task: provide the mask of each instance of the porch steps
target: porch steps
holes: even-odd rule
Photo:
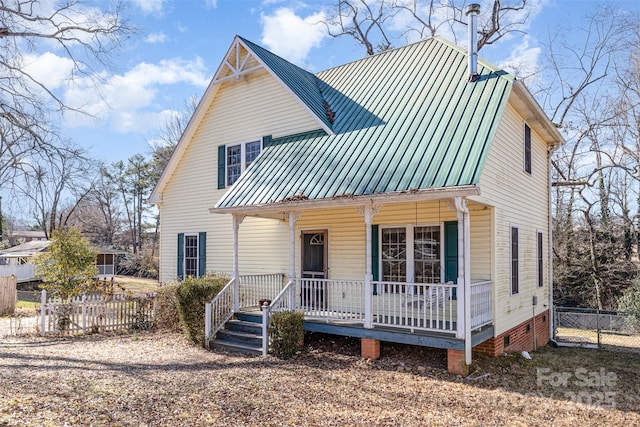
[[[211,344],[211,348],[214,348],[230,352],[234,352],[255,355],[262,355],[262,319],[261,315],[248,315],[244,313],[236,313],[233,318],[226,323],[225,328],[219,331],[215,339]]]

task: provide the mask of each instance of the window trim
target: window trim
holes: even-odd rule
[[[523,128],[523,169],[526,174],[532,175],[532,165],[533,161],[532,157],[531,133],[531,129],[529,125],[525,121]],[[528,153],[528,159],[527,156],[527,151]]]
[[[115,259],[115,255],[113,254],[102,253],[98,253],[96,259],[96,266],[98,269],[99,275],[114,275]],[[106,260],[110,255],[111,259],[111,263],[107,263]]]
[[[246,145],[252,143],[259,142],[260,146],[260,152],[258,155],[263,152],[264,144],[264,140],[263,136],[258,138],[254,138],[239,142],[230,143],[224,145],[225,149],[224,148],[225,161],[224,165],[225,175],[225,188],[232,186],[237,180],[232,183],[229,183],[229,163],[227,162],[228,156],[228,149],[232,147],[241,146],[241,151],[240,176],[243,174],[247,167],[246,160]]]
[[[378,224],[378,251],[379,255],[378,272],[378,276],[383,282],[383,267],[382,248],[383,240],[382,238],[384,229],[393,228],[404,228],[406,235],[406,246],[407,250],[405,280],[405,283],[415,283],[415,249],[414,238],[415,228],[420,227],[438,227],[440,235],[439,261],[440,261],[440,283],[444,283],[445,277],[445,262],[444,243],[443,239],[444,235],[444,222],[431,222],[429,223],[403,224]],[[411,247],[411,252],[407,249]]]
[[[540,288],[544,287],[544,234],[542,230],[536,230],[536,259],[537,281],[537,287]]]
[[[520,227],[516,224],[510,224],[509,243],[509,271],[510,295],[518,295],[520,290]],[[517,235],[516,248],[517,252],[515,260],[514,259],[513,246],[514,230],[516,230]],[[514,260],[516,263],[515,265],[517,270],[514,284]]]
[[[195,258],[196,264],[196,274],[191,276],[194,277],[199,277],[199,267],[200,267],[199,263],[200,243],[200,234],[197,232],[185,232],[182,244],[183,246],[183,261],[182,259],[183,267],[183,278],[190,276],[187,271],[187,250],[186,252],[187,247],[186,245],[187,237],[195,237],[196,241],[196,254]],[[193,259],[190,256],[189,259]]]

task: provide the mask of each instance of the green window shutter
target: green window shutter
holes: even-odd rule
[[[206,232],[199,232],[198,243],[198,276],[203,277],[206,273]]]
[[[218,189],[224,189],[226,186],[225,178],[226,178],[226,145],[222,145],[218,147]]]
[[[272,143],[272,135],[267,135],[262,138],[262,145],[263,149],[269,147]]]
[[[455,284],[457,284],[458,265],[458,225],[457,221],[444,222],[445,258],[445,282],[451,281]],[[452,299],[456,299],[456,290],[454,287],[452,294]]]
[[[372,274],[374,282],[379,280],[379,225],[371,225],[371,256]],[[373,289],[373,295],[377,295],[377,285],[374,284]]]
[[[177,275],[180,280],[184,280],[184,269],[183,271],[184,263],[184,233],[178,233],[177,256]]]

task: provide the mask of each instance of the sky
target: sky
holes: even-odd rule
[[[194,96],[199,99],[219,65],[236,33],[313,72],[318,71],[364,57],[364,49],[348,37],[334,39],[327,35],[326,28],[318,23],[327,17],[329,0],[127,0],[125,14],[139,32],[125,41],[120,52],[112,59],[111,68],[102,71],[103,84],[98,94],[89,84],[80,80],[73,85],[62,84],[69,66],[62,54],[54,50],[37,52],[30,66],[69,104],[83,106],[93,117],[66,112],[59,125],[63,134],[88,150],[91,156],[107,163],[126,159],[137,153],[148,154],[162,124],[169,116],[183,109],[187,99]],[[515,34],[496,47],[489,46],[480,51],[480,56],[500,66],[526,74],[529,69],[533,70],[539,62],[548,35],[562,29],[569,35],[574,34],[569,29],[588,13],[593,13],[601,2],[593,0],[530,0],[533,4],[527,24],[523,29],[527,34]],[[613,7],[640,12],[640,0],[618,0],[610,3]],[[92,4],[98,7],[106,5],[106,0],[95,0]],[[393,40],[395,47],[404,44],[404,39]],[[391,24],[400,28],[403,23],[398,20]]]

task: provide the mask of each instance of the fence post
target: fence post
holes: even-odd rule
[[[600,310],[598,307],[596,310],[596,323],[597,339],[597,343],[598,349],[601,349],[601,335],[599,318],[600,316]]]
[[[82,296],[82,328],[83,334],[86,334],[86,296],[84,293]]]
[[[212,306],[210,302],[205,304],[205,344],[208,349],[210,348],[209,341],[210,341],[211,331],[211,318]]]
[[[40,330],[41,336],[45,336],[46,334],[46,321],[47,299],[47,295],[46,290],[42,290],[41,295],[41,313],[40,326],[41,326]]]
[[[262,356],[266,356],[268,352],[268,343],[269,341],[268,332],[270,309],[269,305],[265,302],[263,306],[261,307],[262,311]]]

